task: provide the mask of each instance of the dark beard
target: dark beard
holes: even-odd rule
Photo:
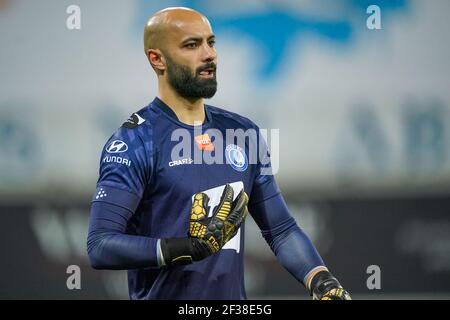
[[[189,99],[194,98],[210,98],[214,96],[217,90],[217,82],[215,72],[213,78],[209,79],[201,79],[199,75],[200,72],[208,68],[216,68],[215,63],[208,63],[201,67],[197,68],[195,75],[194,75],[189,67],[175,63],[166,53],[167,71],[168,79],[169,83],[172,87],[181,97]]]

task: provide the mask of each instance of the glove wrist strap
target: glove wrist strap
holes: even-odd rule
[[[210,252],[207,250],[206,245],[203,240],[192,238],[171,238],[167,239],[161,239],[160,245],[161,247],[162,256],[166,265],[185,265],[205,258],[210,255]]]
[[[322,297],[324,294],[332,289],[337,288],[342,288],[340,284],[336,278],[328,271],[323,270],[319,272],[315,275],[311,281],[311,290],[310,292],[311,296]]]

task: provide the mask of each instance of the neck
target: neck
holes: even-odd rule
[[[177,117],[180,122],[190,125],[196,125],[204,123],[205,119],[205,112],[204,107],[203,98],[189,99],[179,96],[171,87],[165,86],[160,84],[159,89],[158,97],[173,110]]]

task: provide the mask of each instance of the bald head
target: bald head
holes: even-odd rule
[[[148,21],[144,30],[144,47],[146,56],[158,79],[159,89],[162,95],[175,95],[191,99],[196,99],[212,97],[215,93],[217,88],[216,73],[217,54],[215,46],[215,38],[208,20],[204,15],[192,9],[180,7],[172,7],[156,12]]]
[[[210,23],[206,17],[193,9],[181,7],[172,7],[161,10],[150,17],[144,29],[144,48],[147,55],[148,49],[158,49],[165,50],[166,42],[170,40],[171,35],[180,31],[187,25],[195,23],[207,24],[210,30],[211,28]]]

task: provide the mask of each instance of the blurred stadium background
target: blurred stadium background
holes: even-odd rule
[[[176,1],[0,0],[0,211],[1,223],[0,298],[119,299],[127,299],[126,273],[121,271],[96,271],[90,268],[86,253],[86,237],[91,195],[95,189],[101,147],[108,137],[132,113],[148,103],[156,95],[156,81],[143,53],[142,30],[147,17],[161,8],[178,5],[196,8],[208,16],[218,37],[219,67],[219,92],[210,102],[250,117],[263,128],[280,128],[280,158],[277,178],[293,214],[315,243],[329,266],[355,298],[371,299],[412,298],[450,298],[450,42],[450,0],[282,0]],[[249,218],[246,245],[246,280],[249,299],[307,299],[306,291],[278,264],[253,221]],[[368,30],[366,8],[373,3],[381,8],[382,30]],[[81,30],[66,29],[67,7],[73,3],[81,8]],[[81,290],[68,290],[66,268],[70,265],[81,266]],[[366,285],[370,264],[381,267],[381,290],[369,290]]]

